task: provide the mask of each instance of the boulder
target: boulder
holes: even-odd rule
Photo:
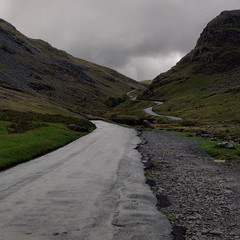
[[[147,120],[143,120],[143,125],[144,127],[154,129],[154,128],[151,123]]]

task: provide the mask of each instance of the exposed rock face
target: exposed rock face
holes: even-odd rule
[[[179,66],[183,67],[189,64],[193,64],[192,69],[192,73],[214,73],[225,72],[235,68],[240,65],[240,40],[240,10],[236,10],[234,11],[226,11],[222,12],[219,16],[212,20],[205,28],[201,34],[194,49],[179,62]]]
[[[204,46],[208,45],[221,46],[225,44],[237,45],[238,46],[240,45],[239,41],[240,37],[240,10],[236,10],[232,11],[225,11],[223,12],[217,17],[210,22],[203,31],[197,43],[197,47]]]
[[[185,64],[190,62],[197,63],[198,66],[193,67],[193,72],[199,72],[214,73],[225,72],[230,70],[240,65],[240,53],[239,49],[240,47],[240,10],[233,11],[224,11],[217,17],[210,22],[202,32],[194,50],[181,61]]]
[[[201,34],[195,48],[180,61],[177,65],[167,72],[159,75],[154,80],[151,86],[149,87],[150,91],[155,88],[165,84],[169,82],[173,74],[180,73],[179,80],[185,80],[189,79],[189,76],[185,76],[182,72],[186,70],[191,73],[214,73],[225,72],[235,68],[240,65],[240,10],[235,10],[231,11],[226,11],[222,12],[219,16],[212,20],[206,27]],[[149,91],[148,95],[152,95]]]

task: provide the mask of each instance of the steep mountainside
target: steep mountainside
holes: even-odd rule
[[[135,88],[137,89],[142,88],[141,84],[113,70],[76,58],[63,51],[58,50],[42,40],[29,39],[18,31],[10,24],[0,19],[0,109],[9,109],[25,111],[51,112],[58,113],[65,111],[70,111],[78,113],[84,113],[99,114],[108,109],[105,102],[108,97],[118,97]]]
[[[166,104],[156,108],[157,112],[166,113],[172,112],[186,119],[199,119],[207,121],[219,121],[228,120],[232,122],[240,122],[240,32],[240,10],[224,11],[217,17],[210,22],[203,31],[194,49],[182,59],[179,63],[166,73],[161,74],[154,79],[152,83],[141,98],[147,99],[162,100],[166,101]]]

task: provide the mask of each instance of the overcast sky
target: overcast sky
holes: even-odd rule
[[[47,41],[54,46],[67,51],[77,57],[110,67],[137,80],[150,79],[172,67],[182,57],[194,47],[199,36],[206,24],[223,10],[236,9],[240,9],[240,0],[0,0],[0,17],[10,22],[20,31],[29,37],[41,39]]]

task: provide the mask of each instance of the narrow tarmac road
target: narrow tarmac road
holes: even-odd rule
[[[145,110],[143,111],[150,115],[155,116],[164,117],[162,118],[167,118],[169,119],[179,121],[177,120],[182,120],[182,118],[174,116],[164,115],[157,114],[157,113],[153,111],[153,106],[151,107],[143,109]]]
[[[42,157],[0,173],[0,240],[14,240],[18,239],[31,240],[47,240],[51,239],[82,240],[134,239],[139,240],[166,240],[171,239],[171,226],[168,220],[155,208],[156,200],[151,191],[145,182],[143,167],[140,161],[140,155],[135,148],[140,141],[134,130],[99,121],[95,121],[97,128],[94,132],[56,151]]]

